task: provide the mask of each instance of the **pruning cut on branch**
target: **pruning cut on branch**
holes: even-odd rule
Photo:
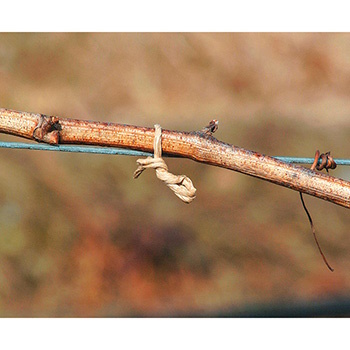
[[[350,182],[324,174],[299,166],[286,163],[275,158],[219,141],[211,135],[217,128],[217,122],[213,121],[209,126],[199,131],[190,132],[166,130],[162,129],[161,140],[161,146],[163,155],[187,158],[195,161],[236,171],[252,176],[304,193],[326,200],[350,209]],[[0,132],[54,145],[63,144],[90,145],[101,146],[118,147],[148,152],[154,152],[155,128],[151,128],[112,123],[71,119],[32,113],[14,111],[6,109],[0,109]]]

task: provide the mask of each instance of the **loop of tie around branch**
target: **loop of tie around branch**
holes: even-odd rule
[[[314,162],[311,167],[312,170],[316,169],[315,168],[320,171],[324,169],[328,172],[328,169],[335,169],[337,166],[336,162],[330,154],[330,151],[320,154],[320,152],[318,149],[315,154],[315,158]],[[319,165],[318,163],[320,158],[321,161]]]
[[[152,168],[156,170],[156,176],[168,186],[180,199],[186,203],[192,202],[195,198],[196,190],[191,180],[187,176],[183,175],[175,175],[169,172],[167,166],[165,162],[162,158],[161,137],[161,129],[160,125],[156,124],[155,127],[154,150],[154,157],[148,157],[144,159],[138,159],[137,161],[138,167],[134,173],[134,178],[138,178],[144,170],[148,168]]]

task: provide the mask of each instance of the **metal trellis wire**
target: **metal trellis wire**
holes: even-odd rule
[[[75,153],[87,153],[98,154],[117,155],[140,156],[153,156],[153,153],[146,152],[112,147],[83,146],[59,145],[37,144],[14,142],[0,142],[0,148],[17,149],[38,150],[53,151],[57,151]],[[314,158],[300,157],[294,157],[274,156],[273,158],[280,160],[287,163],[302,164],[311,164],[314,162]],[[350,165],[350,159],[334,159],[337,165]]]

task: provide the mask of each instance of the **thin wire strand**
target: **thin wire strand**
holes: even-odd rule
[[[334,270],[330,265],[327,260],[322,250],[317,238],[316,233],[315,227],[313,223],[313,221],[309,212],[306,206],[304,201],[302,192],[299,192],[302,205],[307,215],[312,231],[313,236],[319,251],[321,255],[324,262],[328,268],[329,270],[333,272]]]
[[[313,163],[315,159],[314,158],[296,157],[290,157],[274,156],[273,158],[283,161],[287,163],[302,164],[313,164]],[[350,159],[334,159],[337,165],[350,165]]]
[[[34,144],[29,143],[11,142],[0,142],[0,148],[15,149],[39,150],[52,151],[57,151],[75,153],[86,153],[99,154],[116,155],[141,156],[153,156],[153,154],[148,152],[133,150],[111,147],[84,146],[62,145]],[[302,164],[311,164],[314,162],[314,158],[296,157],[292,157],[274,156],[273,158],[280,160],[287,163]],[[336,165],[350,165],[350,159],[335,159]]]
[[[153,154],[151,153],[133,150],[110,147],[83,146],[54,145],[42,144],[21,143],[14,142],[0,142],[0,148],[17,149],[37,150],[54,151],[68,152],[75,153],[88,153],[99,154],[118,155],[141,156],[152,156]]]

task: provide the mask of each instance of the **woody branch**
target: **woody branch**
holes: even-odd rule
[[[350,209],[350,182],[324,174],[299,166],[285,163],[272,157],[222,142],[203,132],[187,132],[166,130],[162,129],[162,150],[165,155],[188,158],[198,162],[221,167],[259,178],[282,186],[326,200]],[[153,142],[155,134],[154,128],[150,128],[120,124],[71,119],[24,112],[19,112],[6,109],[0,109],[0,132],[14,135],[41,142],[53,144],[73,144],[118,147],[149,152],[153,152]]]

